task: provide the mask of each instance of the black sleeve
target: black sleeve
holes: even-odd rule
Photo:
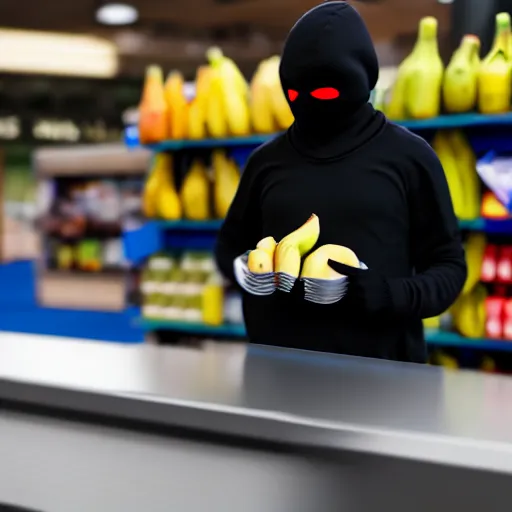
[[[217,265],[222,274],[231,281],[235,282],[233,266],[234,260],[243,253],[254,248],[260,239],[261,231],[261,214],[259,206],[259,192],[256,178],[258,173],[255,152],[249,158],[242,174],[237,191],[221,228],[216,242],[215,255]]]
[[[463,287],[467,273],[466,263],[457,220],[455,216],[447,183],[441,163],[432,149],[422,141],[410,174],[409,187],[409,202],[412,257],[416,273],[414,277],[387,280],[393,309],[400,316],[410,318],[427,318],[439,315],[447,310],[456,299]]]

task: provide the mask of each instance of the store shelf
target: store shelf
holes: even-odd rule
[[[496,351],[508,351],[512,352],[512,341],[488,339],[482,338],[466,338],[456,333],[431,329],[427,329],[425,332],[425,336],[428,346],[438,346],[474,349]]]
[[[486,223],[484,219],[478,218],[479,219],[471,220],[461,220],[459,221],[459,225],[462,230],[473,231],[485,231],[486,225]]]
[[[244,325],[227,324],[219,326],[210,326],[204,324],[180,321],[161,320],[141,318],[137,321],[137,325],[146,331],[169,330],[186,333],[193,335],[216,336],[234,338],[242,338],[246,336],[246,331]]]
[[[145,147],[155,152],[172,151],[176,151],[186,149],[203,149],[222,147],[258,146],[270,140],[278,134],[273,134],[271,135],[253,135],[245,137],[216,138],[196,140],[170,140],[155,144],[146,145]]]
[[[484,126],[512,125],[512,113],[501,114],[497,115],[484,115],[476,113],[469,113],[465,114],[445,115],[429,119],[419,120],[403,120],[396,123],[411,130],[433,130],[453,128],[458,128]]]
[[[181,220],[177,221],[158,221],[158,225],[161,229],[165,230],[184,231],[215,231],[219,230],[222,224],[223,220],[194,221],[188,220]]]
[[[408,120],[398,121],[396,123],[413,131],[424,130],[436,130],[440,129],[508,125],[512,126],[512,113],[496,115],[483,115],[476,113],[466,113],[468,114],[444,115],[429,119],[419,120]],[[155,144],[151,144],[144,146],[154,152],[175,151],[189,149],[205,149],[219,147],[229,147],[256,146],[268,141],[278,134],[272,134],[270,135],[253,135],[244,137],[215,138],[196,140],[170,140]],[[132,147],[136,145],[137,135],[137,131],[136,127],[130,127],[127,131],[127,144]]]
[[[163,230],[184,231],[217,231],[221,226],[224,220],[220,219],[219,220],[197,221],[188,220],[166,221],[156,221],[158,227]],[[474,220],[461,221],[459,222],[461,229],[467,230],[478,231],[485,230],[488,224],[492,224],[498,231],[502,225],[502,227],[508,229],[512,234],[512,221],[487,221],[484,219],[479,218]]]

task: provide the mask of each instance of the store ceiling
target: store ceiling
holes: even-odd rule
[[[122,69],[124,74],[138,74],[150,62],[158,62],[165,67],[178,67],[190,73],[203,59],[205,49],[212,44],[219,44],[248,71],[263,57],[279,51],[283,38],[296,19],[309,8],[317,4],[319,0],[135,0],[131,2],[139,9],[140,21],[131,28],[111,29],[100,26],[95,22],[94,15],[98,0],[13,0],[0,2],[0,24],[4,26],[58,31],[97,33],[111,38],[118,44],[122,58]],[[365,3],[356,0],[352,2],[364,17],[377,44],[382,63],[386,65],[397,63],[410,44],[420,18],[426,15],[434,15],[439,19],[441,32],[449,30],[450,5],[441,5],[437,0],[383,0]]]

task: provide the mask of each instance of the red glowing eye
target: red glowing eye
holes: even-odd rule
[[[299,94],[296,90],[289,89],[288,92],[287,90],[289,100],[292,102],[296,100]]]
[[[329,100],[334,99],[339,97],[339,92],[337,89],[330,87],[326,87],[324,88],[320,88],[315,90],[311,92],[311,96],[317,99],[324,100]]]

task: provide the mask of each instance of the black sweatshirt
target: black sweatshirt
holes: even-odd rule
[[[378,77],[378,62],[367,31],[358,13],[344,2],[329,2],[310,10],[293,28],[286,42],[281,64],[281,80],[296,120],[287,132],[257,149],[248,160],[236,195],[220,232],[216,248],[217,263],[223,274],[233,281],[233,260],[269,235],[279,240],[305,222],[313,212],[320,218],[320,237],[315,248],[325,244],[338,244],[351,248],[370,269],[350,278],[347,296],[336,304],[320,305],[305,301],[300,280],[290,294],[279,291],[265,298],[243,294],[244,316],[250,342],[263,344],[406,361],[425,362],[426,352],[421,319],[443,313],[455,300],[466,279],[466,267],[459,232],[443,170],[437,156],[423,139],[388,121],[366,101]]]

